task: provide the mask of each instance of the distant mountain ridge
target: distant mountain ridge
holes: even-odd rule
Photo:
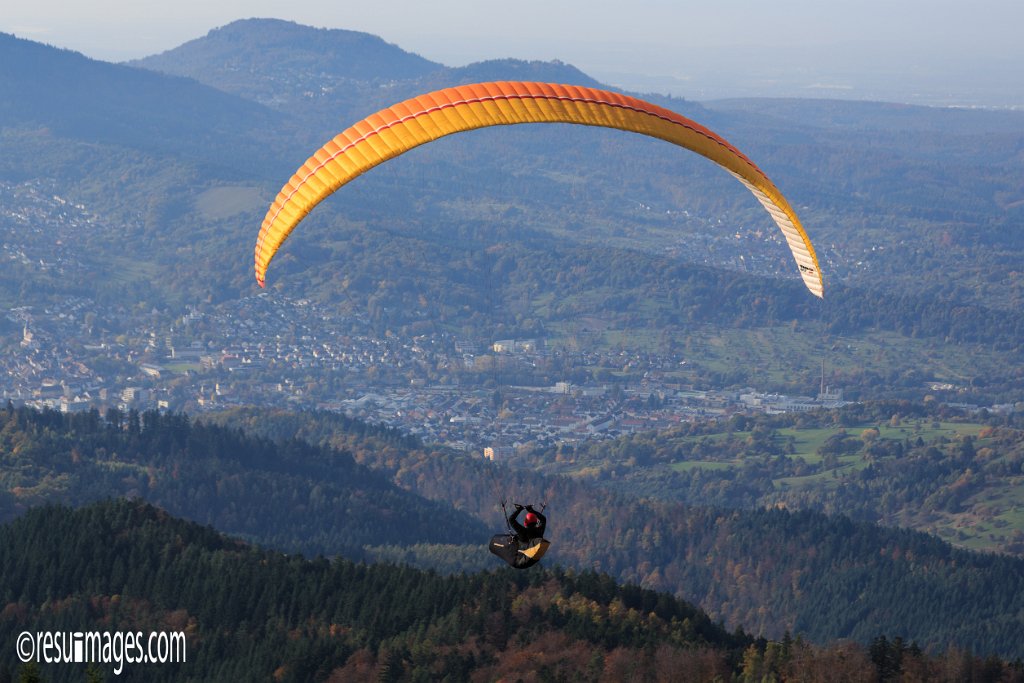
[[[244,19],[213,30],[206,35],[160,54],[133,61],[128,64],[169,74],[188,77],[226,91],[274,104],[289,96],[312,97],[322,93],[323,89],[356,84],[382,86],[398,81],[417,79],[444,67],[439,64],[403,50],[372,34],[339,29],[320,29],[275,19]]]
[[[236,148],[240,137],[277,123],[278,115],[262,106],[189,79],[164,75],[148,70],[94,60],[72,51],[59,49],[0,33],[0,91],[12,95],[0,98],[0,127],[43,126],[58,136],[176,154],[184,153],[209,157],[229,147]]]
[[[63,50],[0,33],[0,92],[8,94],[0,97],[0,132],[34,135],[46,148],[45,152],[38,147],[23,151],[16,144],[4,144],[6,153],[0,161],[0,178],[73,176],[79,179],[105,170],[108,156],[123,159],[124,150],[135,150],[165,166],[169,158],[209,166],[266,167],[270,147],[247,145],[245,139],[268,138],[267,131],[287,126],[280,115],[258,103],[188,79],[92,59],[72,50]],[[87,150],[71,150],[76,143],[87,145]]]

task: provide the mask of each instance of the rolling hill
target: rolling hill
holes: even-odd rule
[[[318,29],[280,20],[248,18],[210,31],[207,35],[160,54],[133,61],[131,65],[191,78],[249,99],[264,97],[268,104],[282,101],[287,93],[263,90],[270,83],[296,89],[302,88],[304,83],[287,78],[319,74],[340,83],[384,84],[421,78],[443,66],[402,50],[371,34],[337,29]]]

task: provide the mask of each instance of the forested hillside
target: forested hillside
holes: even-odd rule
[[[974,656],[957,648],[927,655],[915,644],[878,635],[867,647],[844,642],[816,648],[800,637],[768,642],[716,627],[701,610],[666,595],[615,583],[595,572],[511,571],[447,577],[409,568],[304,558],[255,549],[141,503],[114,500],[74,511],[63,507],[40,507],[0,529],[0,601],[0,640],[13,643],[21,631],[101,631],[184,632],[187,646],[184,663],[71,664],[22,665],[10,649],[0,656],[0,679],[79,681],[90,677],[131,681],[193,680],[214,681],[263,680],[291,681],[356,680],[419,681],[521,680],[641,681],[738,679],[965,681],[1024,680],[1021,664]]]
[[[55,507],[38,508],[0,530],[0,594],[5,605],[0,616],[0,638],[12,644],[20,631],[144,630],[185,632],[188,640],[186,663],[127,665],[117,680],[291,681],[342,680],[468,681],[473,676],[493,679],[519,672],[563,676],[576,671],[592,680],[618,672],[653,679],[657,670],[691,671],[702,678],[731,674],[752,638],[723,631],[696,608],[662,594],[617,585],[593,573],[503,572],[444,578],[421,570],[384,565],[370,566],[261,551],[220,536],[211,529],[179,521],[148,505],[119,501],[74,510]],[[85,665],[57,664],[42,668],[47,680],[83,680]],[[15,671],[14,654],[9,648],[0,658],[0,673]],[[814,656],[815,651],[801,643],[789,656]]]
[[[353,461],[351,455],[293,439],[275,442],[216,426],[193,423],[186,415],[111,411],[103,418],[94,411],[71,416],[9,407],[0,413],[0,517],[8,519],[30,507],[51,501],[77,505],[110,497],[139,497],[178,515],[281,550],[362,558],[364,547],[382,544],[446,543],[453,544],[479,543],[489,537],[489,528],[469,516],[395,487],[385,476]]]
[[[525,470],[498,468],[474,458],[453,456],[438,449],[402,446],[342,416],[241,411],[221,418],[231,424],[276,438],[302,438],[350,451],[356,459],[389,473],[399,485],[478,516],[501,528],[497,500],[546,501],[549,505],[549,534],[554,544],[545,562],[600,569],[622,580],[681,595],[731,625],[740,625],[753,633],[779,638],[786,629],[820,642],[843,637],[865,642],[881,631],[940,648],[953,644],[1015,657],[1021,653],[1016,635],[1023,626],[1015,614],[1024,586],[1024,560],[960,551],[932,536],[808,512],[791,512],[778,509],[743,511],[642,501],[566,477],[549,477]]]
[[[767,637],[781,638],[786,630],[820,643],[843,637],[865,643],[880,633],[894,634],[928,647],[966,647],[978,653],[1020,657],[1018,606],[1024,598],[1024,560],[965,552],[927,535],[812,513],[777,510],[740,511],[641,501],[582,482],[496,466],[478,459],[424,447],[402,435],[331,414],[243,412],[222,417],[231,427],[192,422],[182,416],[153,414],[67,415],[0,409],[3,490],[0,505],[7,516],[46,502],[86,502],[110,496],[137,496],[181,515],[277,549],[350,557],[384,557],[446,570],[495,566],[485,547],[486,539],[502,529],[499,499],[548,502],[552,545],[544,564],[597,569],[624,581],[674,593],[703,607],[717,620]]]

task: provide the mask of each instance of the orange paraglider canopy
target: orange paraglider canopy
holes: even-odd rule
[[[620,129],[665,140],[706,157],[721,166],[743,183],[766,209],[784,235],[807,288],[816,296],[823,297],[823,282],[814,248],[789,203],[767,176],[742,153],[718,135],[695,122],[672,111],[627,95],[592,88],[533,82],[492,82],[448,88],[419,96],[394,105],[365,118],[330,140],[303,164],[280,191],[264,218],[255,247],[255,276],[260,286],[264,286],[267,266],[289,234],[315,206],[341,186],[370,169],[413,148],[451,134],[484,127],[525,123],[568,123]]]

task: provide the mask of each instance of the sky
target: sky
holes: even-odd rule
[[[120,61],[156,54],[206,34],[210,30],[241,18],[272,17],[317,27],[349,29],[372,33],[409,51],[450,66],[496,58],[555,59],[570,63],[606,84],[642,92],[668,93],[699,100],[739,96],[835,97],[964,106],[1024,106],[1024,38],[1024,3],[1019,0],[726,0],[633,0],[613,3],[602,0],[520,0],[500,3],[483,0],[394,0],[389,4],[332,0],[159,0],[10,0],[0,15],[0,31],[80,52],[97,60]]]

